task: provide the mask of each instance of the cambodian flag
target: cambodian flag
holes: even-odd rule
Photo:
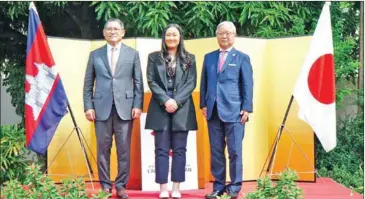
[[[46,152],[50,142],[61,119],[67,112],[67,97],[59,75],[55,68],[55,64],[47,42],[47,39],[45,34],[35,6],[32,1],[29,8],[29,18],[27,44],[26,70],[25,91],[25,116],[26,138],[26,143],[27,147],[36,152],[42,154]]]

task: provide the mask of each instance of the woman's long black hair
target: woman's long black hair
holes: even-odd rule
[[[177,29],[179,31],[180,35],[180,40],[179,44],[177,48],[176,57],[177,61],[178,59],[184,68],[185,67],[189,68],[191,64],[192,59],[190,54],[186,51],[184,44],[183,35],[182,30],[180,26],[176,24],[168,24],[164,30],[162,34],[162,39],[161,56],[163,60],[167,63],[171,61],[171,58],[168,52],[168,47],[167,47],[165,42],[166,38],[165,39],[166,32],[168,29],[172,27]]]

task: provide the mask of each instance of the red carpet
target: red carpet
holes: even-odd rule
[[[336,182],[329,178],[318,178],[316,183],[312,183],[308,182],[302,182],[298,183],[304,192],[305,199],[363,199],[363,195],[356,193],[351,193],[351,190]],[[182,199],[200,199],[204,198],[204,195],[212,191],[212,183],[207,183],[205,189],[194,190],[188,191],[182,191]],[[139,190],[127,190],[130,199],[154,199],[158,198],[158,192],[143,192]],[[244,182],[242,188],[241,195],[238,199],[243,199],[243,194],[254,190],[257,182]],[[100,187],[98,182],[94,182],[95,190],[92,190],[92,187],[90,183],[87,184],[88,188],[87,193],[91,196],[99,191]],[[114,189],[113,192],[113,198],[116,199],[116,194]]]

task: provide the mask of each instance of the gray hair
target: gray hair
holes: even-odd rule
[[[223,26],[226,25],[230,27],[232,29],[233,33],[237,34],[236,33],[236,28],[234,24],[232,22],[228,21],[224,21],[220,23],[219,24],[216,29],[216,34],[218,34],[218,30]]]
[[[124,25],[122,21],[120,19],[114,18],[110,18],[112,19],[107,20],[104,26],[104,30],[105,28],[106,30],[108,23],[113,22],[118,22],[119,23],[122,30],[124,29]]]

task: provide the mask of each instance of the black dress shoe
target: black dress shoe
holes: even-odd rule
[[[230,199],[237,199],[237,198],[239,194],[239,192],[228,192],[228,197],[229,195]]]
[[[224,192],[225,191],[221,191],[213,190],[212,193],[205,195],[205,198],[208,199],[216,199],[218,195],[219,196],[222,196]]]
[[[126,189],[120,189],[122,190],[117,190],[117,195],[118,199],[128,199],[128,195],[125,190]]]

